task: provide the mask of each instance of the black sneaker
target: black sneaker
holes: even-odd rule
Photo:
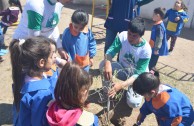
[[[169,55],[171,55],[172,51],[172,49],[169,49],[168,52]]]
[[[168,51],[169,53],[173,51],[174,50],[170,49]]]

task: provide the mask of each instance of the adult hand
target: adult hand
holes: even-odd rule
[[[93,65],[93,61],[94,63],[93,58],[91,58],[89,59],[90,63],[90,67],[94,66]]]
[[[110,80],[111,80],[112,76],[112,66],[110,61],[106,60],[105,62],[104,71],[104,75],[105,79]]]
[[[68,61],[69,57],[70,56],[66,53],[68,52],[64,52],[66,51],[62,48],[60,48],[59,47],[58,52],[62,59],[64,59]]]
[[[117,92],[121,90],[122,88],[122,84],[118,83],[116,83],[116,85],[115,83],[111,89],[110,89],[108,93],[109,97],[110,97],[114,98]]]

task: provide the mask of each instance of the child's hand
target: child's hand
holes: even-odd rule
[[[176,17],[175,20],[175,21],[179,21],[180,19],[180,17]]]
[[[68,61],[69,57],[70,56],[66,53],[68,52],[65,52],[65,50],[61,48],[60,49],[59,47],[58,52],[62,59],[64,59]]]
[[[94,66],[93,65],[93,61],[94,63],[93,58],[91,58],[89,59],[90,63],[90,67]]]
[[[154,53],[155,55],[159,55],[159,50],[155,50]]]

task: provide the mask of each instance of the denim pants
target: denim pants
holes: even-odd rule
[[[123,67],[119,62],[114,62],[116,61],[112,62],[111,61],[112,68],[112,72],[113,76],[117,76],[115,77],[123,81],[127,80],[133,73],[133,70],[130,70],[130,67],[128,71],[128,69]],[[101,62],[99,66],[99,70],[101,71],[101,73],[103,73],[102,70],[103,72],[104,66],[104,60],[102,61]]]
[[[132,68],[125,68],[118,62],[111,62],[112,68],[112,72],[113,76],[114,76],[120,80],[125,81],[134,74],[134,70],[136,69]],[[129,85],[128,90],[126,94],[126,101],[129,107],[134,108],[136,108],[140,106],[142,101],[143,97],[139,95],[133,91],[132,86],[130,86]],[[102,74],[101,73],[102,81],[102,85],[103,87],[107,87],[107,89],[108,89],[109,86],[110,88],[110,82],[105,80]],[[104,61],[102,61],[99,66],[99,68],[101,72],[102,73],[104,65]],[[105,90],[104,91],[104,92],[108,93],[108,90]]]
[[[6,34],[6,32],[8,28],[9,27],[0,22],[1,28],[3,28],[3,34]]]

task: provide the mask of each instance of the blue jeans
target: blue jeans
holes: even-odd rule
[[[118,32],[110,30],[111,29],[106,29],[106,38],[105,42],[104,55],[108,49],[112,44]]]
[[[1,28],[3,28],[3,34],[5,34],[8,28],[9,27],[0,22]]]
[[[111,62],[113,75],[120,80],[125,81],[129,78],[134,74],[134,69],[132,68],[126,68],[122,66],[119,62]],[[126,94],[126,101],[129,107],[134,108],[136,108],[140,106],[142,101],[142,99],[143,97],[137,94],[133,91],[132,86],[130,86],[129,85],[128,90]],[[110,82],[105,80],[104,75],[102,75],[103,71],[102,73],[104,65],[104,61],[102,61],[99,66],[100,72],[101,70],[102,83],[103,89],[105,89],[104,92],[107,93],[110,86]],[[106,88],[104,88],[105,86]]]
[[[133,69],[128,68],[124,68],[119,62],[112,61],[114,62],[111,62],[112,70],[112,74],[117,78],[123,81],[127,80],[128,78],[134,74],[134,73]],[[104,60],[102,61],[101,62],[99,66],[99,69],[103,75],[104,63],[105,63]]]

